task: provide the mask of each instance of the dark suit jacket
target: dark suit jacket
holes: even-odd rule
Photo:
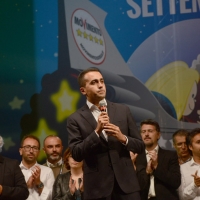
[[[144,151],[144,144],[139,133],[133,118],[128,107],[123,105],[118,104],[107,101],[107,105],[110,122],[118,126],[123,134],[127,136],[128,140],[127,146],[124,145],[112,136],[109,136],[108,143],[101,134],[99,138],[94,131],[97,125],[97,123],[87,105],[84,106],[69,117],[67,121],[68,138],[69,146],[71,150],[73,158],[78,161],[84,160],[84,196],[86,199],[93,198],[100,198],[108,196],[111,194],[114,184],[114,180],[116,179],[121,189],[126,193],[130,193],[139,191],[139,186],[136,175],[132,162],[130,158],[129,151],[140,153]]]
[[[176,188],[177,190],[181,183],[180,167],[178,161],[177,153],[174,151],[165,150],[159,147],[158,156],[158,165],[156,169],[153,173],[154,179],[155,190],[156,198],[159,200],[179,200]],[[144,152],[136,157],[136,168],[137,174],[141,189],[141,196],[142,200],[146,200],[148,199],[148,195],[150,184],[150,175],[147,174],[146,171],[147,162],[146,157],[146,153]]]
[[[0,196],[0,200],[24,200],[28,198],[29,194],[25,180],[20,168],[17,160],[13,160],[5,157],[2,157],[0,154],[0,185],[2,185],[3,189],[2,193]]]
[[[71,173],[69,170],[68,172],[63,174],[59,174],[56,179],[53,186],[53,191],[52,200],[76,200],[76,194],[72,195],[71,194],[69,188],[69,184]],[[81,200],[83,200],[83,193],[79,193],[81,196]],[[76,192],[74,193],[77,193],[77,189]],[[79,192],[81,191],[79,190],[78,190]]]

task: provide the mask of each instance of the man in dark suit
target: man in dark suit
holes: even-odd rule
[[[27,199],[29,194],[25,180],[20,168],[19,169],[19,164],[17,160],[13,160],[2,156],[0,154],[0,200],[23,200]],[[1,152],[3,145],[3,139],[0,135],[0,152]]]
[[[140,126],[141,130],[141,135],[146,147],[145,151],[141,154],[137,156],[136,161],[136,169],[141,189],[141,196],[142,200],[179,200],[178,195],[176,190],[177,190],[181,183],[181,178],[180,169],[176,152],[162,149],[158,144],[158,141],[160,137],[160,129],[159,124],[155,121],[150,119],[142,121]]]
[[[71,150],[72,156],[76,161],[80,161],[84,160],[84,195],[85,199],[99,199],[103,200],[114,199],[139,200],[139,186],[135,171],[130,158],[129,151],[140,153],[144,151],[144,144],[138,131],[136,125],[128,107],[124,105],[109,102],[105,100],[106,90],[104,80],[100,71],[96,68],[90,68],[81,72],[78,78],[81,93],[86,96],[87,100],[86,104],[82,108],[78,110],[68,118],[67,123],[68,136],[69,146]],[[105,106],[99,107],[99,102],[102,101]],[[106,106],[107,108],[102,108]]]

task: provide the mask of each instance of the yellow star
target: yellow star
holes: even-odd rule
[[[56,112],[57,112],[56,117],[58,121],[58,122],[62,122],[64,120],[70,115],[74,112],[76,111],[77,107],[78,100],[80,99],[80,93],[71,89],[70,86],[66,80],[63,80],[60,85],[59,91],[51,96],[51,101],[53,102],[57,109]]]
[[[80,29],[77,29],[79,30],[75,30],[77,31],[77,35],[81,37],[82,37],[82,33]]]
[[[98,43],[98,38],[96,36],[94,37],[95,43]]]
[[[89,37],[90,41],[93,41],[93,37],[90,33]]]
[[[42,119],[39,120],[38,126],[36,131],[31,133],[31,135],[33,135],[37,137],[38,138],[39,138],[41,146],[42,148],[43,146],[43,142],[45,138],[49,135],[57,135],[57,132],[53,130],[49,129],[48,124],[47,126],[46,120],[42,118]],[[44,152],[45,151],[41,151],[38,158],[39,161],[43,160],[46,156]]]
[[[103,40],[99,39],[100,45],[104,46],[103,45]]]
[[[84,30],[84,34],[83,32],[84,35],[84,38],[88,39],[88,35]]]
[[[8,138],[3,138],[4,140],[4,146],[3,146],[6,151],[9,150],[10,147],[15,146],[15,143],[13,142],[11,137],[6,137]]]

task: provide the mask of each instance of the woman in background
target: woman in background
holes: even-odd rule
[[[55,181],[53,188],[53,200],[83,200],[83,171],[82,167],[83,165],[83,161],[81,162],[76,162],[72,157],[69,149],[68,147],[64,153],[63,160],[66,167],[69,171],[63,174],[58,175],[58,176]]]

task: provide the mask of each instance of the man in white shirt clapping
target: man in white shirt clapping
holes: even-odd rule
[[[37,163],[37,159],[39,155],[40,149],[40,142],[38,138],[32,135],[27,135],[22,139],[21,146],[19,150],[20,154],[22,157],[22,163],[21,161],[20,167],[27,183],[29,194],[28,200],[51,200],[52,198],[52,189],[54,182],[54,176],[52,170],[49,168],[44,166]]]

